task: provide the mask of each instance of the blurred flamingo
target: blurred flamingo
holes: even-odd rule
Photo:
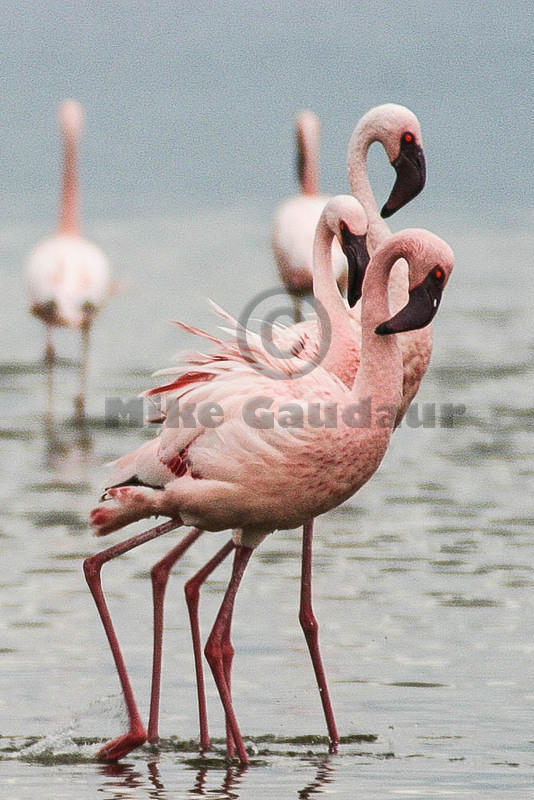
[[[29,256],[27,267],[27,278],[30,300],[30,311],[46,325],[46,337],[45,362],[50,370],[55,359],[55,353],[52,341],[52,328],[65,327],[81,331],[81,360],[79,393],[75,401],[75,407],[78,417],[84,417],[90,328],[95,316],[111,292],[111,276],[107,258],[97,246],[80,235],[77,161],[78,157],[78,146],[84,119],[83,107],[76,100],[66,100],[59,106],[59,124],[63,135],[64,151],[64,163],[60,215],[57,234],[38,243]]]
[[[297,151],[297,170],[300,192],[284,200],[277,209],[273,219],[272,246],[280,278],[293,302],[295,323],[302,320],[302,297],[312,292],[313,243],[318,220],[329,197],[319,193],[319,163],[320,121],[317,115],[309,110],[302,110],[296,115],[295,128]],[[336,239],[332,243],[335,276],[341,289],[346,288],[346,261]]]

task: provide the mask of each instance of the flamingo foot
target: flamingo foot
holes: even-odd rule
[[[136,730],[120,736],[104,745],[97,753],[97,758],[100,760],[111,762],[120,760],[130,752],[143,744],[147,741],[146,731],[142,728]]]
[[[115,487],[106,491],[104,498],[113,502],[109,504],[96,506],[90,513],[90,523],[96,535],[101,536],[117,530],[132,522],[158,514],[158,490],[142,487],[126,487]]]

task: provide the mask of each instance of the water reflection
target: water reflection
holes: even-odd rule
[[[246,772],[248,768],[245,766],[228,766],[224,773],[224,777],[219,789],[208,788],[208,778],[211,767],[207,766],[198,769],[193,788],[187,792],[193,796],[201,797],[206,796],[216,797],[221,800],[238,800],[239,794],[235,791],[240,788],[241,778]]]
[[[298,797],[302,800],[309,800],[313,795],[322,793],[326,786],[334,781],[334,767],[333,760],[331,755],[321,756],[317,761],[317,768],[315,778],[298,792]]]
[[[161,780],[158,767],[157,762],[149,762],[147,766],[149,774],[149,779],[153,786],[157,790],[155,794],[151,793],[151,796],[160,796],[160,790],[164,790],[164,786]]]
[[[73,476],[73,472],[80,475],[85,482],[87,475],[87,469],[93,448],[93,438],[85,423],[77,426],[73,430],[69,430],[64,427],[57,427],[53,419],[46,416],[44,420],[45,465],[48,470]]]
[[[98,768],[100,773],[104,777],[100,790],[110,800],[122,800],[139,796],[138,790],[144,787],[147,796],[156,800],[172,795],[173,791],[164,785],[157,761],[153,760],[147,763],[147,775],[145,776],[133,765],[124,763],[100,764]],[[192,797],[204,797],[208,796],[216,800],[239,800],[239,793],[241,778],[247,771],[247,767],[236,765],[228,765],[224,768],[222,781],[218,782],[214,787],[209,778],[221,774],[221,767],[208,764],[197,768],[192,787],[186,792]],[[303,797],[310,796],[306,793]],[[131,796],[128,790],[132,790]]]
[[[70,482],[86,483],[88,476],[88,468],[91,463],[91,455],[93,451],[93,436],[89,425],[89,421],[86,417],[72,420],[71,423],[65,422],[60,423],[55,416],[52,403],[49,397],[49,404],[43,417],[42,428],[45,453],[45,468],[47,472],[53,471],[58,477],[62,476]]]
[[[126,800],[130,797],[138,796],[138,790],[142,788],[149,788],[148,797],[160,798],[165,797],[163,784],[160,784],[152,789],[148,786],[146,778],[132,764],[116,763],[112,763],[99,765],[99,772],[105,779],[100,787],[99,792],[105,793],[106,800]],[[149,781],[154,787],[154,783],[150,781],[150,770],[149,772]],[[130,795],[125,790],[132,790]]]

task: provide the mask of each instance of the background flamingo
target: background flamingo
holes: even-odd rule
[[[302,319],[302,296],[312,292],[313,242],[318,221],[328,197],[319,193],[319,153],[321,126],[318,116],[310,110],[303,110],[297,114],[295,121],[297,160],[297,170],[300,192],[282,202],[276,211],[273,220],[272,246],[280,278],[293,301],[295,323]],[[341,289],[346,287],[346,262],[338,243],[335,239],[332,244],[335,274]]]
[[[99,248],[80,235],[79,213],[78,171],[77,166],[78,148],[84,117],[82,106],[76,100],[66,100],[59,106],[59,122],[64,144],[64,160],[60,215],[57,234],[40,242],[30,254],[27,266],[27,277],[31,312],[45,324],[47,334],[45,360],[50,370],[55,357],[52,336],[52,327],[66,327],[81,331],[81,360],[79,393],[75,401],[76,414],[80,417],[85,414],[85,403],[89,338],[90,329],[95,316],[111,292],[111,278],[108,260]]]
[[[140,741],[143,731],[101,589],[100,568],[108,560],[185,522],[210,531],[233,527],[236,552],[231,581],[205,649],[223,703],[227,724],[241,762],[248,760],[232,705],[230,686],[231,649],[230,630],[235,595],[253,549],[274,529],[297,527],[348,498],[371,477],[385,453],[401,397],[402,359],[394,336],[376,336],[373,329],[384,335],[427,324],[437,310],[441,293],[452,268],[452,253],[446,244],[426,231],[407,231],[388,240],[370,265],[364,286],[362,365],[351,391],[321,367],[295,382],[272,381],[237,362],[233,370],[223,369],[210,381],[199,371],[196,386],[187,375],[161,390],[170,394],[167,421],[160,438],[144,446],[135,456],[136,472],[106,493],[112,504],[99,506],[92,512],[92,523],[98,535],[113,531],[134,520],[158,513],[173,517],[173,521],[86,560],[86,574],[113,649],[130,716],[130,732],[105,746],[100,754],[108,758],[120,758]],[[288,402],[302,399],[336,403],[346,411],[358,398],[371,397],[379,406],[386,402],[391,410],[388,424],[375,413],[369,427],[353,427],[343,418],[335,429],[320,430],[305,424],[296,434],[278,426],[260,431],[243,422],[243,401],[259,394],[273,397],[275,411]],[[185,393],[191,402],[218,402],[224,410],[224,423],[216,429],[178,429],[177,402]],[[383,320],[388,317],[387,280],[392,264],[402,255],[411,263],[410,301],[402,311],[385,324]],[[338,738],[335,727],[329,731],[333,746]],[[312,654],[312,659],[320,659],[317,642]],[[229,664],[223,654],[230,651]],[[311,540],[304,545],[311,551]]]

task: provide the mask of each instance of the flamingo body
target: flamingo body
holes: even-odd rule
[[[41,241],[32,252],[28,260],[27,273],[30,298],[30,306],[32,313],[48,325],[61,326],[78,329],[91,322],[94,315],[107,299],[110,291],[110,270],[108,260],[102,251],[93,243],[76,234],[59,234]]]
[[[279,275],[288,292],[293,295],[301,296],[311,292],[312,286],[313,242],[316,229],[321,213],[329,198],[327,195],[303,194],[286,199],[278,208],[273,219],[273,250],[278,267]],[[334,271],[337,281],[343,288],[346,284],[346,260],[338,243],[335,239],[332,246]]]
[[[301,321],[301,297],[312,292],[313,270],[313,241],[321,213],[330,196],[319,194],[319,156],[320,120],[312,111],[304,110],[297,115],[295,123],[299,193],[283,201],[276,210],[273,218],[272,237],[272,246],[280,278],[288,293],[293,297],[295,306],[295,321]],[[339,287],[346,288],[346,260],[338,243],[335,238],[332,243],[333,253],[333,267]]]
[[[386,342],[375,348],[382,356],[360,368],[351,389],[321,365],[305,376],[285,381],[267,378],[240,361],[212,365],[211,371],[185,374],[169,385],[152,390],[151,394],[165,394],[167,402],[166,419],[160,436],[118,464],[120,471],[111,480],[123,484],[124,467],[132,469],[131,476],[139,486],[110,488],[105,495],[117,503],[97,507],[91,517],[96,532],[103,535],[136,519],[160,513],[207,530],[243,529],[245,537],[284,528],[294,528],[346,500],[365,483],[375,471],[385,451],[402,401],[403,361],[396,337],[386,337]],[[378,253],[377,262],[383,252],[408,252],[415,263],[414,275],[418,277],[435,262],[447,277],[452,269],[452,252],[443,241],[429,232],[416,230],[389,237]],[[213,427],[184,424],[182,400],[197,410],[214,403],[220,423]],[[324,408],[328,405],[337,407],[336,425],[331,428],[316,427],[305,417],[311,406]],[[353,426],[346,421],[349,406],[364,401],[370,406],[365,426]],[[258,401],[258,410],[269,415],[265,427],[249,410]],[[300,411],[296,425],[286,427],[283,414]],[[370,333],[362,322],[362,352]],[[387,301],[380,306],[383,317],[390,313]],[[380,415],[386,407],[390,416],[384,420]],[[389,262],[388,276],[395,260]],[[366,273],[364,287],[370,281]]]

